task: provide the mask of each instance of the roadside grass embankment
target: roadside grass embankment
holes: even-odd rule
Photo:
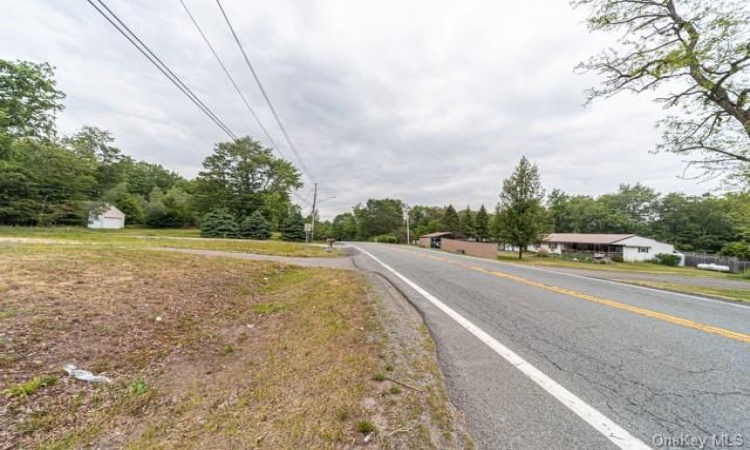
[[[431,398],[392,382],[373,381],[374,373],[409,373],[408,361],[389,358],[377,303],[362,275],[355,272],[295,267],[268,262],[205,257],[145,250],[47,244],[6,246],[0,251],[0,393],[5,404],[0,412],[0,448],[62,449],[111,447],[124,448],[339,448],[362,443],[367,433],[373,432],[371,448],[386,448],[396,435],[410,448],[436,448],[429,433],[407,433],[427,413],[442,415],[448,400]],[[66,363],[112,378],[112,384],[96,384],[74,379],[61,370]],[[445,428],[436,428],[438,435],[451,434],[450,421]]]
[[[708,271],[687,267],[670,267],[647,262],[598,264],[590,262],[577,262],[554,257],[539,257],[533,254],[525,254],[522,260],[518,259],[517,253],[502,252],[498,254],[498,261],[538,267],[584,270],[601,272],[602,277],[624,283],[687,294],[704,296],[733,301],[750,302],[750,282],[747,289],[702,285],[698,280],[707,278],[740,282],[750,281],[750,274],[732,274]],[[660,276],[661,280],[649,279],[650,275]],[[684,281],[691,278],[696,279],[693,283]],[[627,278],[623,276],[618,277],[618,274],[628,274]],[[644,278],[638,278],[637,274],[643,274]]]
[[[341,256],[336,249],[329,254],[319,245],[307,245],[299,243],[274,240],[259,241],[255,240],[201,238],[197,229],[166,229],[162,230],[152,229],[127,228],[120,230],[92,230],[80,227],[0,227],[0,241],[30,244],[36,243],[43,244],[96,245],[100,246],[154,248],[158,247],[203,250],[239,252],[269,255],[304,257],[324,257]]]

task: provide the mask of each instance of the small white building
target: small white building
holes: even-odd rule
[[[117,208],[112,205],[107,204],[93,210],[89,213],[88,228],[93,229],[122,229],[125,225],[125,214]]]
[[[632,234],[593,234],[571,233],[552,233],[544,238],[535,249],[544,249],[551,253],[559,254],[566,253],[589,253],[603,255],[611,258],[618,256],[627,262],[636,262],[653,260],[657,254],[682,254],[676,251],[673,245]],[[684,258],[680,265],[684,263]]]

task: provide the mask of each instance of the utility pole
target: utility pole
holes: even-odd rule
[[[311,237],[310,242],[314,241],[315,222],[316,218],[316,211],[317,195],[317,191],[318,183],[314,181],[314,193],[312,207],[311,230]]]
[[[407,245],[410,245],[410,227],[409,218],[410,208],[409,206],[405,204],[404,206],[403,213],[403,217],[406,222],[406,227]]]

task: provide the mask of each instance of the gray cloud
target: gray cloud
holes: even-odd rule
[[[660,136],[652,124],[665,113],[646,97],[620,97],[583,109],[583,89],[596,83],[595,77],[574,75],[573,67],[606,44],[608,36],[589,36],[577,13],[564,2],[416,1],[410,2],[292,1],[251,3],[225,0],[225,4],[269,93],[312,173],[319,179],[322,196],[337,195],[319,206],[326,219],[370,198],[396,197],[412,204],[495,206],[502,178],[508,176],[522,154],[539,164],[546,188],[558,187],[572,193],[597,195],[616,189],[620,182],[643,182],[660,190],[700,193],[716,186],[678,179],[685,164],[675,155],[650,155]],[[58,127],[66,134],[86,123],[114,131],[121,149],[135,157],[159,163],[193,177],[215,143],[227,138],[85,2],[61,3],[50,0],[5,1],[0,38],[0,52],[5,58],[49,61],[56,66],[60,88],[69,95]],[[176,0],[158,2],[111,0],[107,3],[237,133],[261,138],[261,134]],[[213,2],[201,0],[186,0],[278,144],[284,143]],[[279,150],[288,157],[292,153],[283,144]],[[301,194],[310,197],[309,184]]]

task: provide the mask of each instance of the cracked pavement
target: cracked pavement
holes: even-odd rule
[[[547,290],[462,267],[461,264],[504,273],[743,334],[750,334],[750,307],[676,295],[530,269],[522,267],[426,250],[374,244],[357,244],[436,297],[651,448],[671,448],[670,443],[693,445],[681,437],[705,438],[705,448],[727,447],[714,436],[741,436],[733,448],[750,448],[750,344],[739,340]],[[381,273],[400,289],[423,315],[437,345],[438,355],[454,404],[466,413],[468,425],[480,448],[526,449],[557,448],[602,449],[618,447],[425,299],[364,254],[354,255],[357,267]],[[451,264],[429,257],[436,256],[456,262]]]

